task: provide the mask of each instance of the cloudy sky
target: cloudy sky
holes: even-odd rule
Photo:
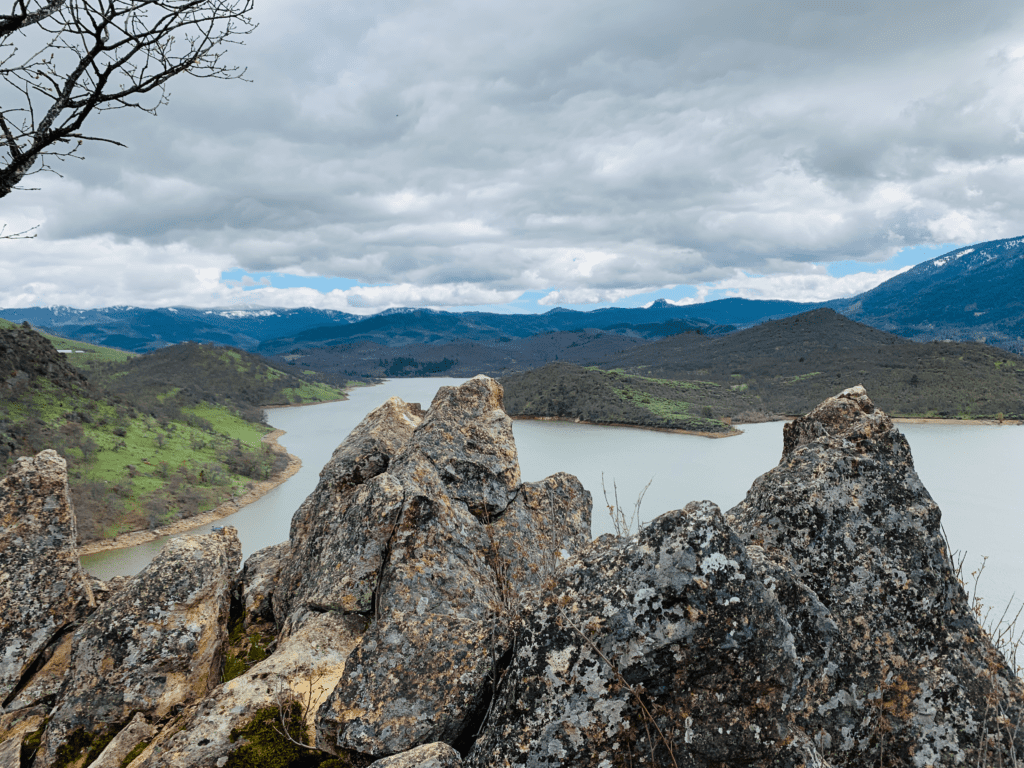
[[[0,201],[0,220],[13,231],[39,224],[34,240],[0,241],[0,306],[220,305],[317,306],[367,313],[397,305],[541,312],[553,306],[637,306],[661,297],[684,303],[728,296],[818,301],[858,293],[927,258],[964,244],[1024,234],[1024,6],[1019,1],[767,0],[722,3],[657,0],[565,2],[256,0],[258,29],[228,56],[247,69],[250,82],[180,79],[157,117],[120,111],[94,119],[88,130],[130,146],[87,146],[84,157],[28,179],[39,191],[18,191]]]

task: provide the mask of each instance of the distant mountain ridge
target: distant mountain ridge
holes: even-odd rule
[[[18,323],[25,321],[38,328],[44,328],[77,340],[138,352],[144,352],[187,341],[203,342],[252,350],[263,341],[317,327],[349,323],[361,317],[344,312],[307,308],[294,309],[251,307],[236,307],[203,309],[176,307],[152,309],[129,306],[121,306],[85,310],[62,306],[0,310],[0,317]]]
[[[1019,353],[1024,352],[1024,236],[982,243],[958,249],[920,264],[868,291],[850,299],[829,303],[833,308],[854,320],[916,340],[946,339],[960,341],[983,341]]]
[[[923,263],[855,297],[817,303],[731,298],[680,306],[661,299],[646,308],[606,308],[582,311],[557,307],[540,314],[511,314],[394,308],[366,317],[332,310],[253,307],[202,309],[179,307],[148,309],[128,306],[89,310],[60,307],[0,309],[0,317],[19,323],[24,321],[78,340],[142,352],[185,341],[210,342],[275,356],[343,344],[366,343],[395,347],[420,344],[504,343],[538,334],[567,331],[604,330],[653,340],[691,330],[712,336],[826,307],[862,323],[920,341],[934,340],[983,341],[1017,353],[1024,352],[1024,236],[963,247]]]

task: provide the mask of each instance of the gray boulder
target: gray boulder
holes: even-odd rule
[[[151,564],[97,610],[75,634],[69,670],[45,732],[35,768],[49,768],[57,762],[70,759],[81,746],[117,732],[138,712],[156,721],[165,718],[182,706],[202,698],[219,682],[233,582],[242,560],[236,529],[227,526],[222,532],[201,536],[172,539]]]
[[[759,575],[781,602],[793,631],[802,668],[796,722],[832,763],[846,765],[882,764],[895,766],[1012,764],[1024,754],[1024,732],[1021,727],[1024,688],[978,624],[955,572],[940,524],[940,512],[915,472],[908,443],[886,414],[875,408],[862,387],[855,387],[823,402],[811,413],[785,426],[783,456],[779,466],[757,479],[744,501],[727,514],[728,522],[759,556]]]
[[[75,516],[68,492],[66,462],[55,451],[47,450],[35,456],[19,458],[0,483],[0,644],[0,708],[10,705],[18,689],[29,682],[23,679],[32,668],[42,663],[58,637],[90,610],[94,602],[87,578],[80,566],[77,552]]]
[[[447,744],[441,743],[432,743],[417,747],[406,752],[376,761],[370,764],[367,768],[462,768],[462,763],[459,753]]]
[[[366,612],[372,610],[372,602],[386,548],[401,506],[402,494],[393,479],[383,476],[395,456],[408,441],[421,420],[421,411],[397,398],[391,398],[364,418],[336,450],[321,472],[319,484],[293,516],[290,533],[290,550],[280,569],[276,585],[266,587],[274,592],[273,610],[278,623],[288,634],[307,614],[331,610]]]
[[[703,501],[659,517],[630,540],[602,537],[569,562],[553,587],[525,610],[513,653],[485,728],[465,761],[468,766],[601,766],[643,764],[690,766],[821,764],[814,751],[786,716],[800,675],[791,632],[777,599],[762,584],[738,537],[729,529],[716,505]]]
[[[374,622],[347,662],[343,677],[317,716],[317,746],[333,752],[351,751],[375,757],[399,753],[429,742],[457,743],[471,737],[492,689],[497,663],[511,645],[510,622],[522,592],[549,577],[562,552],[571,553],[589,538],[591,498],[575,478],[561,474],[536,484],[521,484],[510,418],[503,412],[501,387],[488,377],[477,377],[459,387],[442,387],[420,424],[383,473],[353,497],[345,518],[383,523],[386,533],[377,582],[373,590]]]

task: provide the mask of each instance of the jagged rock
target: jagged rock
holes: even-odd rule
[[[319,705],[333,689],[341,675],[346,659],[365,629],[366,619],[360,616],[345,616],[335,612],[311,615],[302,626],[284,640],[273,654],[240,676],[221,685],[182,714],[177,727],[169,728],[147,748],[136,768],[154,768],[171,765],[177,768],[198,768],[225,764],[233,753],[248,746],[249,740],[237,737],[260,713],[270,709],[276,714],[297,702],[305,712],[307,733],[313,733],[313,717]]]
[[[940,525],[940,512],[915,473],[908,443],[886,415],[874,407],[863,388],[855,386],[785,427],[784,452],[780,465],[757,480],[742,503],[727,513],[728,522],[765,557],[761,576],[781,601],[795,634],[798,654],[803,662],[802,703],[794,702],[798,723],[832,762],[846,765],[885,764],[895,766],[1009,764],[1024,753],[1024,733],[1020,733],[1024,688],[979,627],[954,571]]]
[[[525,589],[539,584],[549,573],[560,552],[573,553],[589,536],[591,498],[575,478],[562,474],[525,487],[521,485],[511,422],[502,409],[500,385],[481,375],[458,387],[441,387],[422,422],[387,467],[354,496],[345,517],[368,521],[387,532],[379,574],[375,588],[376,620],[349,659],[341,681],[317,716],[317,746],[328,751],[352,751],[380,758],[432,741],[454,742],[471,734],[489,692],[488,678],[512,641],[509,629],[510,604]]]
[[[21,755],[23,746],[30,735],[39,730],[46,720],[47,708],[39,706],[16,710],[0,715],[0,768],[22,768]],[[31,746],[27,746],[28,752],[32,752]]]
[[[784,714],[800,671],[789,627],[776,600],[758,578],[741,542],[725,523],[716,505],[704,501],[661,516],[628,541],[604,536],[569,562],[553,589],[525,610],[514,653],[485,728],[466,760],[468,766],[554,765],[599,766],[649,762],[659,765],[796,765],[815,761],[813,750],[793,732]]]
[[[245,613],[245,623],[247,627],[258,621],[274,622],[273,603],[273,595],[279,583],[281,570],[287,561],[291,549],[288,541],[259,550],[246,559],[241,576],[242,601]]]
[[[274,598],[274,614],[286,633],[309,611],[320,612],[325,610],[370,611],[386,547],[402,502],[401,489],[388,477],[381,477],[401,448],[406,444],[421,421],[419,409],[393,397],[365,417],[336,450],[321,472],[319,484],[293,516],[290,534],[290,554],[280,572]]]
[[[112,733],[138,712],[159,720],[176,708],[202,698],[219,680],[234,575],[240,566],[241,551],[235,528],[227,527],[221,532],[205,536],[173,538],[150,565],[93,614],[74,636],[71,666],[45,734],[34,768],[51,768],[62,747],[72,742],[75,734],[81,732],[83,740]]]
[[[117,734],[93,762],[89,764],[89,768],[120,768],[123,762],[139,745],[152,739],[156,731],[155,727],[149,723],[141,713],[137,713],[128,724],[121,730]]]
[[[462,768],[462,762],[459,753],[447,744],[441,743],[433,743],[420,746],[403,753],[375,761],[368,766],[368,768]]]
[[[44,661],[46,652],[63,631],[88,612],[94,600],[85,574],[80,566],[76,548],[76,527],[72,504],[68,494],[66,462],[54,451],[46,450],[33,457],[20,457],[0,483],[0,607],[0,705],[9,706],[17,689],[34,666]]]

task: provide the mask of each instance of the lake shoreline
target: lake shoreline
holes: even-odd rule
[[[728,432],[708,432],[649,426],[612,422],[604,422],[600,423],[568,418],[540,416],[512,416],[514,421],[546,421],[588,425],[602,427],[620,427],[675,434],[685,434],[715,439],[730,437],[743,434],[742,430],[734,428]]]
[[[244,507],[254,502],[296,474],[302,467],[302,460],[290,453],[276,441],[286,433],[278,429],[270,432],[263,436],[262,441],[270,446],[271,450],[288,458],[287,466],[267,479],[256,484],[244,495],[224,502],[214,508],[191,517],[181,519],[161,527],[127,532],[112,539],[105,539],[86,542],[78,547],[78,555],[82,556],[132,547],[169,536],[178,535],[212,523],[237,512]],[[273,407],[297,407],[295,406],[269,406]]]

